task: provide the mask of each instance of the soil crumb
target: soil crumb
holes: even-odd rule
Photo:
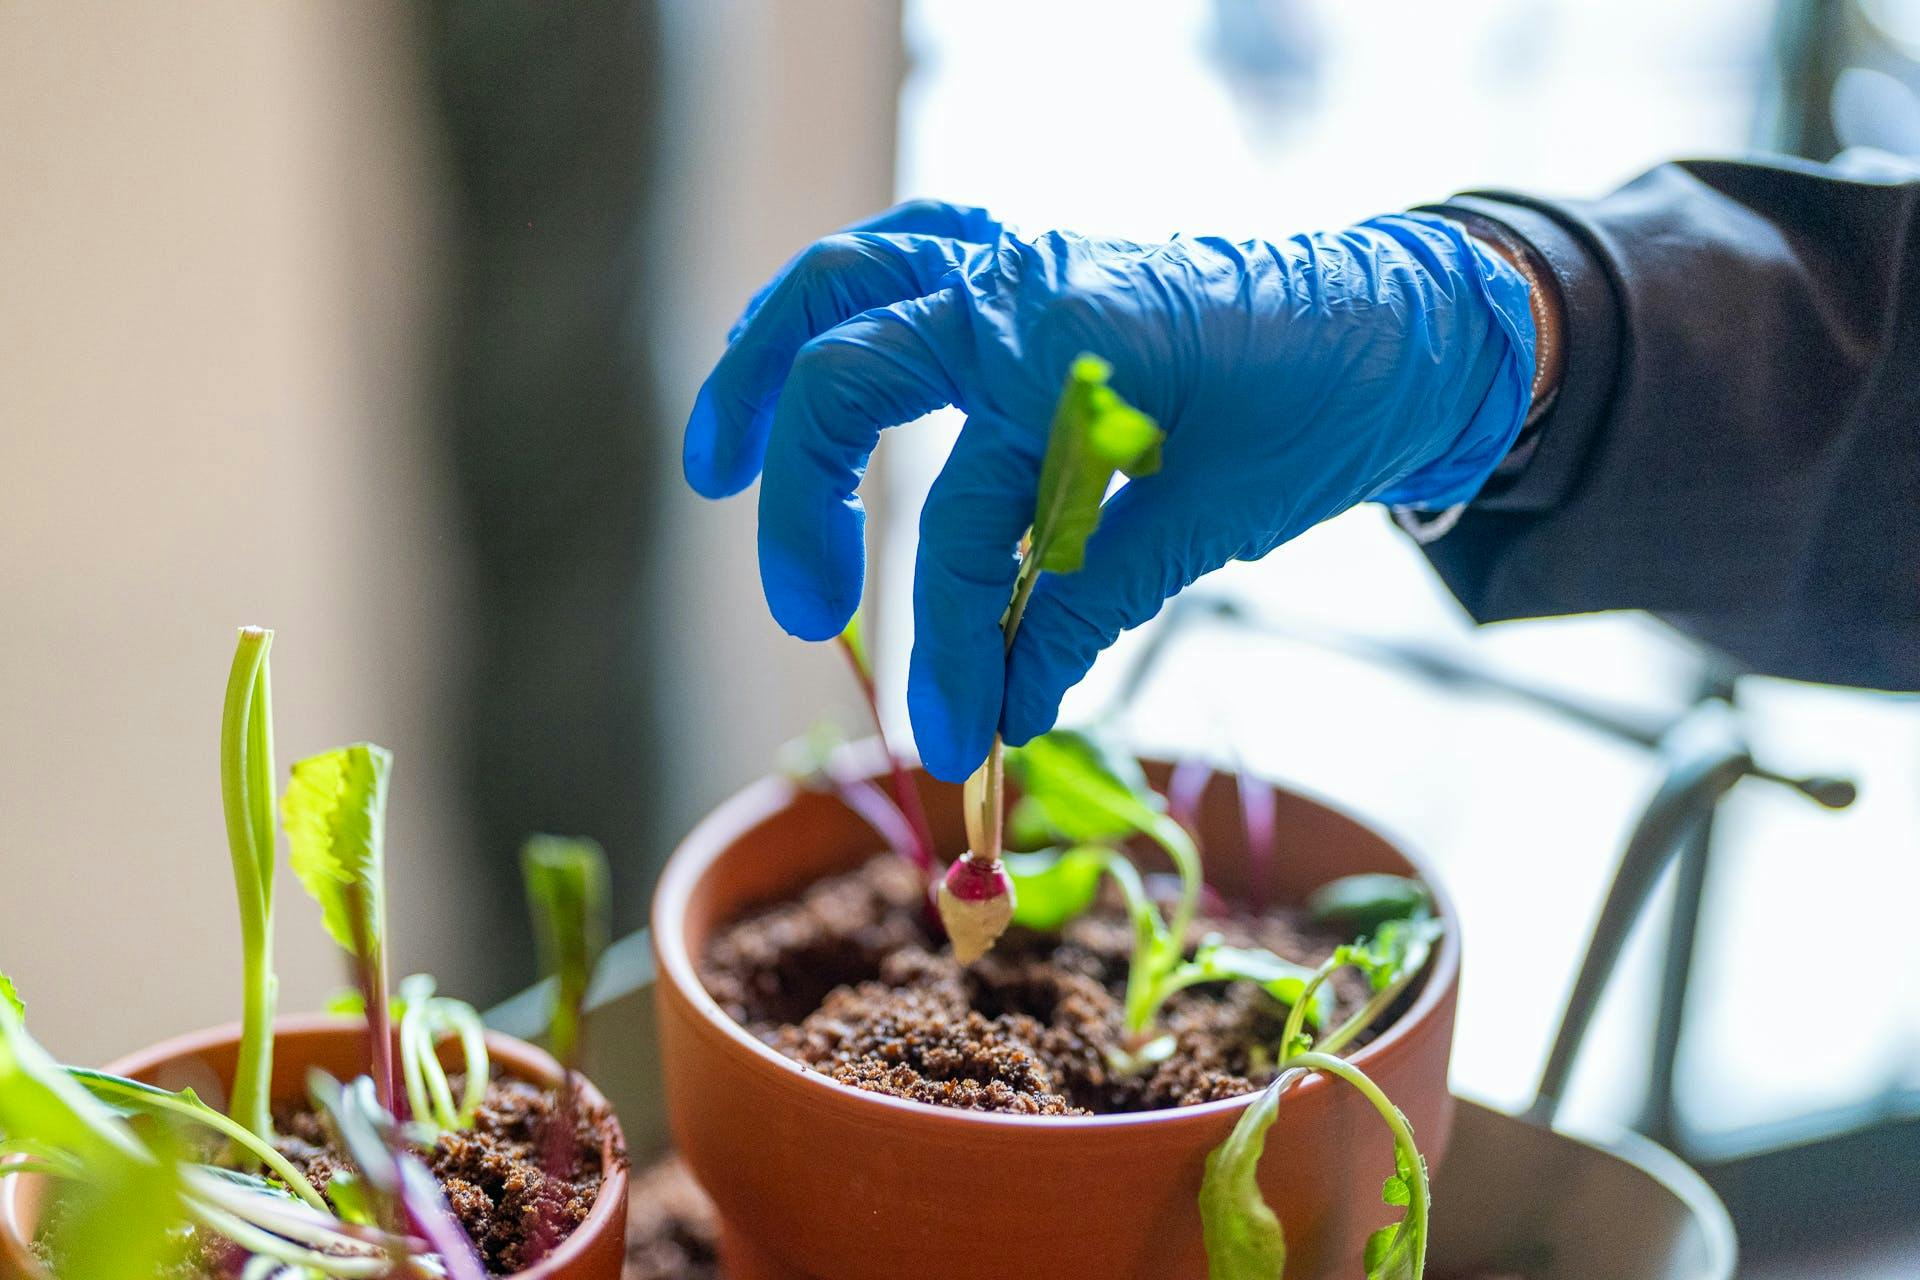
[[[1057,935],[1013,929],[987,957],[965,969],[927,931],[920,886],[910,866],[884,855],[849,873],[814,883],[799,899],[762,909],[717,933],[702,961],[702,982],[730,1016],[778,1051],[847,1085],[934,1105],[1029,1115],[1110,1114],[1190,1105],[1252,1092],[1271,1079],[1270,1051],[1282,1034],[1286,1010],[1252,983],[1207,984],[1178,993],[1165,1005],[1159,1025],[1175,1039],[1172,1053],[1146,1069],[1119,1070],[1114,1061],[1125,1050],[1124,989],[1133,932],[1118,897],[1108,897]],[[1292,908],[1211,916],[1198,920],[1186,942],[1189,949],[1210,933],[1231,945],[1263,947],[1303,965],[1318,965],[1345,939],[1314,926]],[[1344,969],[1331,980],[1338,1020],[1358,1009],[1369,994],[1363,977]]]
[[[637,1173],[630,1192],[627,1252],[623,1280],[722,1280],[718,1249],[718,1220],[713,1204],[676,1155]]]

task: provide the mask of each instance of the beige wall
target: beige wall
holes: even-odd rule
[[[0,8],[0,967],[19,979],[35,1029],[59,1053],[84,1062],[234,1013],[237,940],[215,778],[218,707],[235,624],[274,625],[280,762],[357,737],[397,750],[392,843],[396,968],[457,973],[469,940],[452,924],[461,898],[448,869],[467,841],[450,772],[446,712],[462,659],[454,624],[462,573],[439,466],[423,445],[429,387],[421,356],[436,294],[433,131],[420,106],[403,4],[10,0]],[[664,421],[652,437],[676,475],[679,420],[741,301],[799,244],[889,199],[900,53],[896,0],[663,4],[673,53],[663,207],[653,241],[675,264],[657,325]],[[753,499],[707,504],[675,485],[662,518],[660,621],[672,637],[667,696],[683,749],[661,784],[661,849],[713,802],[768,767],[775,746],[827,710],[849,730],[863,726],[836,656],[782,637],[762,608],[753,561]],[[283,1008],[309,1007],[338,983],[338,968],[305,898],[281,872]]]
[[[459,574],[433,469],[419,445],[424,386],[414,338],[431,294],[431,156],[418,118],[399,8],[244,1],[148,5],[18,0],[0,10],[0,668],[0,966],[19,980],[34,1027],[57,1052],[86,1061],[234,1013],[237,939],[215,774],[219,703],[235,624],[274,625],[280,764],[341,741],[369,737],[397,749],[392,842],[398,967],[454,967],[463,944],[439,915],[444,863],[462,844],[459,815],[448,803],[436,702],[460,656],[447,619]],[[298,885],[281,874],[283,1008],[311,1007],[341,976]]]
[[[663,403],[673,419],[657,439],[664,468],[679,476],[680,422],[739,309],[755,289],[804,243],[886,205],[892,198],[899,83],[903,72],[898,0],[730,0],[666,5],[676,60],[670,76],[668,140],[662,166],[669,178],[655,240],[676,266],[658,344]],[[782,634],[764,609],[756,565],[753,491],[722,503],[705,502],[676,482],[667,501],[661,557],[674,677],[668,710],[690,746],[664,785],[677,832],[742,784],[770,770],[777,746],[825,717],[850,733],[865,734],[866,721],[841,660],[831,646],[807,645]]]

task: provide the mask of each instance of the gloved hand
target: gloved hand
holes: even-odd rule
[[[864,510],[855,492],[881,430],[951,404],[967,413],[965,426],[921,515],[908,705],[922,759],[936,776],[960,781],[984,758],[996,727],[1016,746],[1052,726],[1061,698],[1119,633],[1151,618],[1170,595],[1229,560],[1254,558],[1365,499],[1439,508],[1471,498],[1511,445],[1529,408],[1535,337],[1524,280],[1510,265],[1445,218],[1416,214],[1384,216],[1343,231],[1237,244],[1205,237],[1145,245],[1052,232],[1031,239],[1005,232],[981,211],[923,202],[902,206],[804,250],[751,302],[698,396],[685,436],[684,471],[695,490],[715,498],[741,491],[761,472],[759,551],[763,587],[774,617],[788,632],[815,641],[836,635],[861,600]],[[1112,363],[1114,389],[1167,430],[1160,472],[1129,483],[1109,501],[1079,573],[1041,576],[1012,651],[1004,654],[998,625],[1015,579],[1017,544],[1030,521],[1051,415],[1069,362],[1088,351]]]

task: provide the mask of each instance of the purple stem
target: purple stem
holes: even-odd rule
[[[1198,840],[1200,834],[1199,827],[1200,803],[1212,774],[1211,768],[1204,759],[1188,755],[1177,763],[1170,778],[1167,791],[1170,817]]]
[[[1249,875],[1249,904],[1256,913],[1264,912],[1276,854],[1276,803],[1273,790],[1249,771],[1242,760],[1235,759],[1237,789],[1247,842]]]
[[[930,862],[923,863],[917,854],[914,836],[909,822],[894,802],[872,781],[863,777],[844,775],[837,771],[829,770],[828,779],[835,792],[846,805],[870,825],[894,853],[906,858],[924,870],[930,870]]]
[[[542,1170],[551,1178],[565,1181],[573,1178],[577,1171],[576,1153],[574,1140],[577,1097],[575,1072],[568,1067],[564,1072],[554,1108],[547,1117],[540,1140]]]
[[[396,1152],[399,1175],[399,1196],[411,1230],[424,1239],[445,1265],[449,1280],[488,1280],[487,1272],[475,1253],[472,1243],[454,1216],[432,1175],[419,1160],[404,1152]]]
[[[930,825],[918,792],[900,755],[893,749],[880,714],[876,684],[862,665],[851,646],[842,638],[837,642],[855,675],[888,761],[894,802],[906,825],[908,838],[904,845],[889,840],[895,851],[908,858],[931,884],[935,876],[935,848]]]

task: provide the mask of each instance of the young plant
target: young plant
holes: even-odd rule
[[[273,632],[262,627],[241,628],[226,690],[221,727],[220,770],[225,825],[235,881],[241,926],[243,1003],[238,1058],[229,1101],[229,1113],[246,1131],[269,1143],[272,1137],[270,1094],[277,984],[272,962],[275,858],[275,792],[269,658]]]
[[[231,1269],[245,1276],[337,1277],[341,1280],[368,1280],[389,1274],[393,1257],[425,1252],[415,1241],[337,1219],[311,1184],[272,1147],[189,1092],[173,1093],[99,1072],[60,1067],[26,1032],[16,1002],[0,1000],[0,1160],[0,1176],[40,1174],[60,1180],[63,1211],[48,1243],[63,1276],[130,1280],[163,1274],[181,1255],[188,1229],[209,1233],[239,1257]],[[188,1128],[198,1126],[246,1148],[273,1172],[277,1182],[186,1159]],[[150,1122],[139,1134],[126,1121],[136,1115]]]
[[[1129,962],[1125,1006],[1126,1047],[1112,1065],[1128,1072],[1164,1059],[1174,1048],[1172,1038],[1153,1033],[1158,1014],[1172,994],[1197,984],[1239,980],[1254,982],[1319,1026],[1330,1008],[1330,997],[1309,987],[1315,972],[1264,949],[1229,947],[1216,937],[1205,938],[1189,959],[1184,948],[1204,888],[1199,856],[1187,826],[1174,820],[1131,757],[1108,750],[1086,733],[1056,730],[1007,753],[1007,767],[1022,787],[1022,799],[1015,812],[1022,825],[1072,845],[1064,854],[1011,855],[1008,864],[1017,889],[1016,921],[1030,928],[1055,929],[1092,906],[1103,873],[1115,880],[1134,928],[1134,950]],[[1178,869],[1179,891],[1171,921],[1163,916],[1135,867],[1116,846],[1139,834],[1159,845]]]
[[[402,1073],[415,1136],[430,1143],[440,1133],[470,1129],[487,1091],[492,1072],[482,1019],[474,1007],[463,1001],[437,995],[434,978],[416,974],[404,979],[392,1015],[398,1018]],[[459,1039],[463,1059],[464,1081],[457,1103],[446,1070],[439,1058],[438,1043],[449,1036]]]
[[[837,641],[856,678],[888,762],[893,802],[905,826],[907,839],[899,851],[911,861],[926,882],[931,885],[935,869],[935,847],[928,818],[902,756],[894,750],[886,730],[879,706],[877,686],[868,655],[861,612],[857,610]]]
[[[550,1176],[566,1178],[574,1174],[577,1089],[587,995],[595,969],[608,944],[610,932],[609,872],[604,852],[595,841],[542,835],[529,839],[522,852],[523,872],[542,968],[555,984],[549,1044],[565,1070],[558,1104],[550,1116],[541,1144],[543,1167]]]
[[[1152,419],[1126,404],[1108,384],[1112,367],[1093,355],[1082,355],[1073,362],[1054,414],[1039,477],[1035,515],[1025,540],[1012,596],[1001,626],[1006,647],[1011,648],[1040,572],[1071,573],[1082,567],[1087,543],[1098,522],[1103,501],[1117,472],[1136,478],[1158,470],[1164,433]],[[996,732],[986,760],[966,785],[963,799],[969,850],[950,867],[938,893],[938,907],[958,959],[967,965],[989,950],[1014,917],[1015,887],[1003,868],[1003,743]]]
[[[282,804],[292,870],[321,908],[325,929],[351,958],[354,981],[363,998],[370,1035],[372,1073],[381,1106],[389,1112],[397,1110],[391,1018],[387,981],[384,834],[391,753],[376,744],[360,743],[316,755],[295,764]]]
[[[1286,1251],[1281,1225],[1258,1191],[1257,1165],[1284,1092],[1309,1072],[1333,1076],[1361,1092],[1393,1134],[1395,1170],[1383,1183],[1383,1201],[1406,1211],[1398,1221],[1370,1236],[1363,1256],[1366,1280],[1420,1280],[1424,1270],[1431,1199],[1426,1167],[1406,1118],[1369,1077],[1337,1054],[1392,1004],[1420,974],[1444,928],[1431,914],[1431,898],[1417,882],[1398,877],[1364,876],[1333,882],[1315,896],[1323,905],[1400,902],[1409,914],[1381,922],[1372,936],[1340,947],[1312,976],[1289,1014],[1277,1054],[1279,1075],[1243,1114],[1229,1138],[1209,1156],[1199,1200],[1212,1280],[1282,1280]],[[1360,1010],[1315,1043],[1304,1032],[1303,1012],[1335,970],[1355,966],[1366,976],[1374,993]]]
[[[1290,1057],[1288,1066],[1246,1110],[1225,1142],[1208,1156],[1199,1201],[1211,1280],[1283,1280],[1286,1254],[1282,1227],[1260,1193],[1256,1176],[1267,1133],[1277,1116],[1282,1093],[1310,1072],[1336,1077],[1362,1093],[1387,1124],[1393,1136],[1395,1169],[1383,1182],[1383,1201],[1406,1210],[1400,1220],[1368,1237],[1363,1256],[1365,1280],[1419,1280],[1424,1273],[1431,1199],[1426,1166],[1405,1116],[1363,1072],[1338,1056],[1307,1051]]]

